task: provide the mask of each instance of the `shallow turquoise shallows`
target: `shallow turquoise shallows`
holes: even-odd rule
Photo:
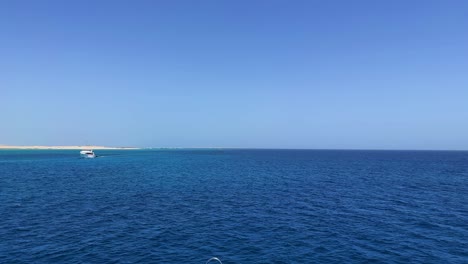
[[[93,159],[79,159],[79,151],[29,150],[0,150],[0,263],[202,263],[216,255],[224,264],[235,263],[468,263],[468,152],[296,150],[148,150],[94,151],[100,157]]]

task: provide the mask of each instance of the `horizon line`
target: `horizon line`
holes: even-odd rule
[[[86,148],[99,149],[106,150],[133,150],[156,149],[228,149],[251,150],[319,150],[330,150],[353,151],[462,151],[468,151],[468,149],[429,149],[389,148],[294,148],[272,147],[166,147],[147,147],[125,146],[116,146],[94,145],[8,145],[0,144],[0,149],[7,149],[42,150],[58,150]]]

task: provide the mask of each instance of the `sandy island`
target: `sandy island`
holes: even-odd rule
[[[80,150],[84,149],[103,150],[130,150],[139,149],[141,148],[131,147],[116,147],[96,146],[88,146],[90,145],[84,146],[33,146],[16,146],[4,145],[0,145],[0,149],[36,149],[41,150],[39,149],[47,150],[45,149],[52,150],[75,150],[80,149]]]

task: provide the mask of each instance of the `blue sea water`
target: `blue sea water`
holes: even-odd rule
[[[227,263],[468,263],[468,152],[408,151],[273,150],[154,150],[96,151],[97,159],[79,159],[77,151],[29,150],[0,150],[0,263],[204,263],[213,255]]]

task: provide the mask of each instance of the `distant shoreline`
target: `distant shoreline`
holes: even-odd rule
[[[80,145],[72,146],[16,146],[4,145],[0,145],[0,149],[26,149],[47,150],[72,150],[83,149],[104,150],[134,150],[139,149],[141,148],[131,147],[118,147],[96,146],[78,146]]]

